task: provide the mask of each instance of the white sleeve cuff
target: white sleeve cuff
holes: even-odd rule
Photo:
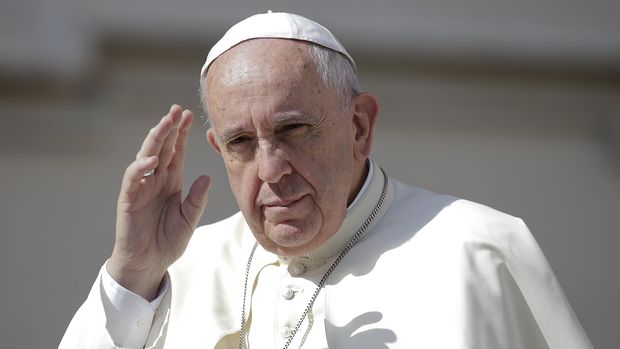
[[[166,273],[160,287],[159,293],[157,298],[151,302],[132,292],[126,289],[115,281],[111,276],[107,270],[107,261],[101,271],[101,280],[103,292],[102,297],[107,320],[106,327],[110,336],[116,345],[125,348],[143,348],[148,338],[154,315],[170,287],[169,275]]]

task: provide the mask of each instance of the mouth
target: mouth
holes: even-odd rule
[[[308,195],[300,196],[284,200],[273,200],[263,204],[262,209],[264,216],[268,221],[275,224],[279,224],[290,220],[294,220],[306,216],[312,205]]]
[[[300,200],[306,195],[304,194],[305,195],[301,195],[288,199],[277,199],[269,201],[263,204],[263,206],[268,208],[275,207],[289,207],[293,205]]]

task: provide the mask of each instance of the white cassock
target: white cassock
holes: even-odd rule
[[[385,201],[363,237],[337,265],[293,339],[290,348],[461,348],[584,349],[592,346],[574,314],[541,250],[522,220],[472,202],[410,187],[389,178]],[[255,240],[242,215],[239,213],[223,221],[197,229],[185,253],[169,270],[169,284],[148,330],[146,348],[238,348],[246,264]],[[349,208],[343,226],[328,242],[309,255],[292,259],[283,259],[258,247],[251,262],[247,289],[245,329],[250,348],[281,348],[305,309],[320,279],[343,248],[375,208],[384,186],[384,175],[374,161],[369,161],[371,169],[363,189]],[[111,334],[117,325],[111,320],[109,300],[103,289],[100,275],[86,300],[73,319],[61,343],[60,348],[115,348]]]

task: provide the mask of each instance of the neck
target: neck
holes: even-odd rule
[[[353,202],[358,195],[363,186],[364,182],[365,182],[368,175],[369,169],[369,163],[368,158],[362,162],[361,166],[358,166],[354,172],[355,172],[354,176],[355,180],[354,180],[348,197],[347,206],[349,207]]]

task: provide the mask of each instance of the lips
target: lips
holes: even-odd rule
[[[270,222],[276,224],[289,220],[303,218],[312,207],[311,201],[309,195],[304,195],[298,198],[283,200],[273,200],[266,203],[262,206],[264,217]]]
[[[264,203],[263,206],[268,207],[286,207],[300,200],[304,195],[298,197],[285,200],[279,199],[274,200]]]

